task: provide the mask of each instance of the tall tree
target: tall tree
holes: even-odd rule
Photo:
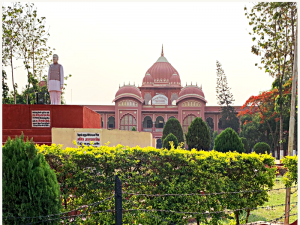
[[[18,46],[20,45],[20,32],[21,28],[20,24],[22,19],[23,7],[20,3],[16,2],[11,4],[13,5],[8,7],[2,6],[2,62],[5,66],[9,64],[11,68],[12,82],[14,94],[14,102],[16,105],[16,85],[14,79],[14,74],[13,59],[16,55]]]
[[[38,83],[38,79],[37,74],[41,79],[41,74],[44,68],[49,65],[49,57],[52,53],[51,48],[47,46],[47,41],[49,36],[49,32],[45,30],[45,17],[37,17],[37,9],[35,8],[33,3],[30,4],[26,4],[26,9],[24,13],[22,23],[20,23],[21,31],[21,43],[19,47],[19,54],[22,58],[27,74],[28,83],[26,87],[27,91],[28,92],[31,84],[34,90],[38,89],[37,85]],[[27,95],[27,104],[28,100],[29,93]]]
[[[231,88],[229,87],[228,86],[227,78],[223,69],[222,70],[222,66],[219,61],[216,61],[217,71],[217,85],[216,90],[218,103],[221,107],[222,117],[220,118],[219,127],[223,129],[227,129],[225,128],[230,127],[234,129],[237,133],[239,129],[239,119],[237,118],[235,109],[232,105],[235,100],[234,101],[233,95],[230,91]]]
[[[253,32],[248,33],[252,36],[252,40],[256,42],[256,44],[252,46],[252,53],[261,56],[260,65],[255,64],[260,69],[264,68],[266,73],[278,80],[278,93],[277,102],[279,106],[280,133],[280,149],[283,149],[283,120],[284,122],[283,113],[283,86],[285,77],[291,77],[293,69],[294,46],[295,36],[295,26],[297,15],[296,2],[262,2],[254,5],[250,12],[246,12],[245,14],[250,21],[249,25],[253,26]],[[244,10],[247,10],[246,6]]]

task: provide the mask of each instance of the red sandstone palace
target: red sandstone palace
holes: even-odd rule
[[[151,132],[156,140],[159,148],[161,144],[162,131],[167,119],[174,118],[178,119],[182,126],[184,134],[195,117],[199,117],[213,125],[213,131],[222,131],[218,127],[218,123],[221,115],[219,106],[206,106],[205,96],[202,90],[202,86],[192,85],[181,86],[181,80],[178,72],[168,61],[164,56],[162,49],[161,57],[146,71],[141,88],[134,85],[125,85],[119,88],[113,101],[116,105],[85,105],[101,115],[102,128],[107,129],[131,130],[133,126],[138,131],[142,131]],[[236,110],[240,111],[240,106],[236,106]]]

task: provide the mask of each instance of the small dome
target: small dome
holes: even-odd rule
[[[154,80],[152,76],[151,77],[150,73],[147,73],[144,78],[143,81],[142,85],[145,86],[145,85],[149,85],[153,86]]]
[[[170,79],[170,83],[168,84],[173,85],[179,85],[180,86],[181,85],[181,81],[177,73],[174,73],[171,77]]]
[[[204,94],[202,90],[202,87],[198,87],[197,85],[189,85],[181,89],[180,93],[179,94],[179,98],[178,96],[177,102],[178,102],[184,99],[188,98],[192,98],[192,97],[200,99],[206,102]]]
[[[143,102],[142,96],[140,90],[134,85],[125,85],[121,87],[120,87],[115,96],[115,99],[112,101],[114,102],[121,98],[126,97],[131,97],[136,99],[140,101],[141,102]]]

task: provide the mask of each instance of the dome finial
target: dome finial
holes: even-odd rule
[[[130,86],[130,82],[129,80],[129,84]]]
[[[163,50],[163,46],[162,44],[162,49],[161,56],[164,56]]]
[[[191,80],[191,84],[192,86],[192,82]]]
[[[187,83],[186,81],[186,85],[187,87]]]
[[[196,81],[196,85],[197,87],[197,83]]]
[[[120,85],[119,83],[119,87],[120,89]]]

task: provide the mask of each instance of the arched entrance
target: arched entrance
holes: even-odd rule
[[[137,129],[137,125],[136,120],[131,114],[127,114],[125,115],[121,118],[120,125],[120,130],[127,130],[131,131],[133,126]]]
[[[115,118],[112,116],[111,115],[108,119],[107,126],[108,129],[115,129]]]
[[[153,124],[152,118],[150,116],[146,116],[143,121],[143,130],[149,132],[153,131],[152,130]]]
[[[185,118],[183,121],[183,132],[186,133],[187,133],[188,129],[188,127],[189,127],[191,123],[196,117],[196,116],[191,114],[186,117]]]

